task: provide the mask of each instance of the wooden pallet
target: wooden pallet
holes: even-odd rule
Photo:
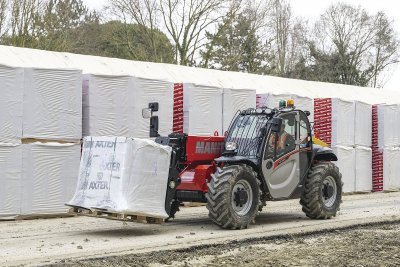
[[[154,217],[146,215],[140,214],[132,214],[112,212],[110,211],[98,209],[88,209],[80,207],[72,206],[70,209],[69,213],[80,216],[86,216],[91,217],[102,218],[114,220],[125,221],[144,223],[155,224],[160,224],[164,223],[164,218],[158,217]]]
[[[37,214],[21,215],[17,215],[13,217],[0,218],[0,221],[15,221],[28,220],[47,219],[62,218],[66,218],[75,216],[74,214],[68,213],[56,213],[54,214]]]

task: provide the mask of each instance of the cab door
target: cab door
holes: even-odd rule
[[[295,112],[285,113],[280,115],[284,129],[280,133],[276,133],[269,131],[262,159],[262,172],[270,193],[273,198],[277,199],[290,197],[299,184],[300,182],[300,164],[299,147],[299,131],[298,127],[299,123],[299,113],[294,111]],[[286,136],[285,140],[282,139],[285,134]]]

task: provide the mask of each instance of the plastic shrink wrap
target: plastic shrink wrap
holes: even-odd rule
[[[1,94],[0,101],[0,142],[11,143],[19,142],[19,140],[22,136],[22,124],[23,100],[24,72],[22,68],[16,68],[0,65],[0,90]]]
[[[78,181],[75,194],[71,201],[67,204],[87,208],[96,208],[105,209],[112,212],[135,214],[140,214],[164,218],[168,217],[165,210],[165,201],[168,179],[171,151],[170,147],[160,145],[150,140],[121,137],[85,137],[84,141]]]
[[[355,101],[355,145],[358,146],[370,147],[371,146],[372,134],[372,106],[369,104],[363,102],[357,101]]]
[[[21,189],[22,169],[22,146],[19,144],[8,144],[0,143],[0,219],[12,219],[19,215],[21,210],[21,199],[22,193]]]
[[[396,147],[397,148],[387,148],[383,149],[383,190],[396,190],[400,189],[400,163],[399,165],[400,159],[400,148]]]
[[[218,87],[206,86],[189,83],[183,83],[183,110],[184,114],[183,129],[184,133],[195,135],[214,135],[215,131],[222,136],[223,120],[222,113],[223,105],[222,101],[223,93],[223,89]]]
[[[355,148],[355,177],[356,181],[355,186],[355,191],[360,192],[368,192],[372,191],[372,156],[372,152],[371,148],[367,147],[361,147],[359,146]]]
[[[22,200],[21,215],[65,213],[68,209],[64,204],[73,196],[77,180],[76,172],[79,168],[80,148],[80,144],[68,143],[56,143],[54,142],[46,143],[36,142],[22,145],[23,155],[22,160],[23,164],[22,169]]]
[[[250,108],[254,108],[256,104],[256,90],[240,89],[232,89],[224,88],[223,93],[223,132],[227,131],[233,118],[239,110],[244,110]]]
[[[378,147],[380,148],[391,147],[395,147],[400,145],[400,127],[397,126],[400,120],[400,105],[395,104],[389,105],[381,104],[383,105],[378,105],[377,109],[378,117]]]
[[[82,136],[82,75],[80,70],[68,69],[52,69],[24,68],[24,75],[23,119],[23,138],[31,138],[57,140],[69,140],[73,141],[80,140]]]
[[[338,146],[333,147],[333,149],[338,158],[338,161],[334,162],[339,168],[339,170],[342,175],[343,188],[343,192],[354,192],[355,190],[356,183],[355,170],[355,149],[352,147]]]

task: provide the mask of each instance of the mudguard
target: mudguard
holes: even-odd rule
[[[328,147],[324,147],[319,145],[313,144],[313,158],[314,160],[329,161],[337,161],[338,159],[336,155],[332,149]]]

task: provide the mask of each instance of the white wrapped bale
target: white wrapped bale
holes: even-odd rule
[[[69,209],[64,205],[73,195],[77,180],[77,172],[79,168],[80,148],[80,144],[70,143],[61,144],[53,142],[49,143],[45,143],[35,142],[36,143],[22,144],[23,150],[22,203],[21,214],[25,215],[44,214],[52,214],[65,213]]]
[[[393,147],[400,145],[400,127],[397,127],[400,120],[400,105],[391,105],[378,105],[377,109],[378,117],[378,148]]]
[[[369,192],[373,190],[372,183],[372,152],[371,148],[367,147],[361,147],[359,146],[355,148],[355,191],[360,192]]]
[[[113,212],[132,214],[140,214],[150,216],[166,218],[168,216],[165,210],[165,201],[167,188],[171,151],[171,147],[160,145],[150,140],[119,137],[86,137],[84,141],[78,181],[75,194],[71,201],[67,204],[87,208],[95,208],[104,209]]]
[[[0,220],[5,219],[13,219],[20,214],[21,206],[21,197],[22,193],[21,190],[22,168],[22,146],[18,144],[11,144],[1,143],[0,146],[0,215]]]
[[[14,68],[0,65],[0,90],[1,94],[0,101],[0,142],[9,143],[17,142],[22,136],[22,122],[23,104],[24,72],[22,68]]]
[[[212,135],[217,131],[221,136],[223,125],[223,118],[222,113],[223,105],[222,101],[223,89],[218,87],[206,86],[198,85],[190,83],[183,84],[184,105],[183,103],[184,118],[183,125],[184,133],[195,135]]]
[[[234,89],[224,88],[223,93],[223,132],[227,131],[232,120],[236,114],[240,110],[244,110],[248,108],[254,108],[256,103],[256,90],[240,89]]]
[[[24,75],[24,80],[25,84],[24,88],[23,109],[23,138],[32,138],[52,140],[69,140],[73,141],[82,139],[82,75],[80,70],[66,69],[51,69],[25,68]]]
[[[343,192],[354,192],[355,190],[356,183],[355,170],[355,149],[352,147],[340,146],[336,146],[332,148],[338,158],[338,162],[334,162],[339,168],[340,173],[341,172],[342,176],[342,180],[344,184],[343,187]]]
[[[357,101],[355,101],[355,145],[358,146],[370,147],[371,146],[372,134],[372,106],[369,104],[363,102]]]
[[[387,148],[383,149],[383,190],[399,190],[400,188],[400,148],[396,147],[397,148]]]
[[[131,114],[134,114],[134,108],[133,77],[129,76],[86,75],[84,75],[83,82],[83,136],[98,135],[115,135],[128,136],[133,134],[135,126],[134,120],[132,119]]]

